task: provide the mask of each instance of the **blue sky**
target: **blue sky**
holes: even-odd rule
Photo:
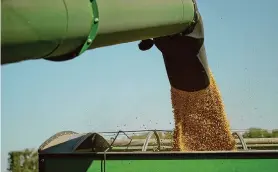
[[[2,122],[1,126],[2,132],[2,148],[1,153],[4,171],[8,151],[26,148],[38,147],[46,139],[59,131],[70,130],[79,132],[100,131],[110,131],[130,129],[144,129],[144,125],[149,129],[173,129],[173,116],[171,107],[169,85],[162,57],[159,51],[155,48],[147,52],[140,52],[137,48],[137,43],[129,43],[90,51],[74,60],[62,63],[55,63],[42,60],[25,62],[2,67]],[[199,0],[198,4],[205,24],[205,40],[209,64],[214,73],[222,94],[232,129],[242,129],[251,127],[278,128],[277,102],[278,98],[278,23],[277,0],[260,1],[256,0],[224,0]]]

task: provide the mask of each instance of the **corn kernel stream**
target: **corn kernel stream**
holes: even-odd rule
[[[175,127],[173,137],[173,151],[214,151],[235,150],[235,141],[231,133],[229,123],[226,116],[224,109],[224,105],[220,93],[213,76],[212,72],[210,72],[210,78],[211,82],[209,86],[205,89],[200,91],[194,92],[187,92],[171,88],[171,96],[175,122]]]

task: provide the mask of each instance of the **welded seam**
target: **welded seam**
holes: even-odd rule
[[[54,53],[60,46],[64,41],[64,40],[68,33],[69,19],[69,14],[67,5],[65,1],[66,0],[62,0],[66,11],[66,29],[65,34],[62,38],[58,45],[52,50],[54,51],[52,51],[48,54],[42,57],[42,58],[46,58],[50,55]]]
[[[184,31],[179,34],[183,35],[187,35],[191,33],[191,31],[192,33],[196,25],[198,20],[198,16],[197,14],[198,10],[197,5],[195,0],[191,0],[193,4],[194,15],[192,20],[188,26]],[[183,21],[185,18],[185,6],[184,4],[183,7]],[[183,4],[185,3],[183,1],[185,0],[181,0]]]
[[[67,5],[66,1],[65,3],[66,0],[63,0],[64,5],[66,10],[66,22],[67,20],[66,27],[66,31],[64,36],[60,43],[60,45],[61,45],[68,33],[69,28],[68,30],[69,26],[69,11]]]
[[[183,1],[185,0],[181,0],[182,5],[183,9],[183,11],[182,20],[181,22],[182,24],[185,18],[185,5]]]

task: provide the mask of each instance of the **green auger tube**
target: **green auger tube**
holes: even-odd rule
[[[115,0],[111,1],[101,0],[46,0],[4,0],[1,7],[2,15],[2,40],[1,44],[2,52],[2,59],[1,64],[13,63],[25,60],[36,59],[46,59],[54,61],[62,61],[71,59],[81,54],[86,50],[101,47],[158,37],[176,34],[184,31],[194,22],[195,6],[193,0],[131,0]]]

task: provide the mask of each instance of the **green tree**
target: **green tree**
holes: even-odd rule
[[[173,133],[171,132],[166,132],[164,135],[164,139],[172,139],[173,137]]]
[[[272,134],[271,132],[273,138],[278,138],[278,129],[276,129],[272,130]]]
[[[248,138],[270,138],[272,137],[272,133],[271,133],[264,129],[258,128],[251,128],[243,134],[243,137]]]
[[[38,156],[37,152],[31,149],[26,149],[22,151],[17,151],[9,152],[9,164],[8,171],[13,172],[38,172]]]
[[[9,159],[8,157],[9,166],[7,170],[11,172],[19,172],[21,171],[20,160],[20,152],[9,152]]]

